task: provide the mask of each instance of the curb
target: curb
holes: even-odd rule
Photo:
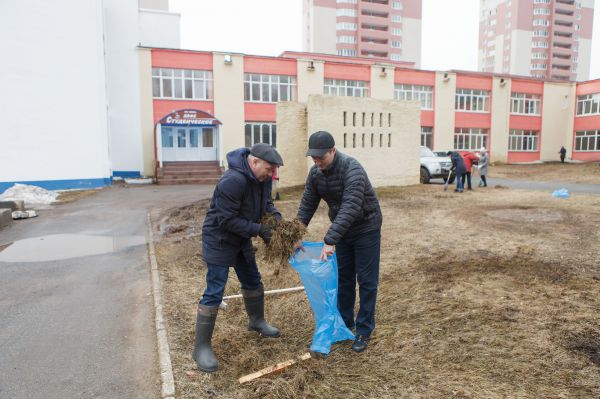
[[[148,254],[150,263],[152,278],[152,289],[154,301],[155,315],[155,325],[157,332],[157,340],[161,379],[161,395],[163,399],[174,399],[175,391],[174,378],[173,374],[169,347],[167,337],[167,332],[163,316],[160,289],[160,282],[157,262],[156,260],[152,226],[149,213],[147,213],[148,243]]]

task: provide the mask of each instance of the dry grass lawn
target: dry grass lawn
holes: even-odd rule
[[[489,167],[489,176],[492,178],[502,178],[533,181],[548,181],[567,182],[591,184],[600,184],[600,163],[596,162],[580,163],[570,163],[550,162],[552,163],[517,165],[493,165]]]
[[[443,192],[440,184],[378,190],[384,216],[380,281],[376,329],[367,351],[356,355],[347,342],[336,345],[328,358],[321,360],[310,359],[277,374],[240,386],[237,378],[309,351],[314,325],[308,302],[303,292],[267,297],[267,319],[282,330],[281,339],[262,339],[246,330],[246,317],[240,300],[230,300],[228,310],[220,311],[212,344],[219,361],[219,371],[210,375],[196,371],[190,356],[193,344],[196,304],[204,288],[205,267],[200,254],[201,227],[206,201],[169,212],[161,222],[157,252],[178,398],[218,397],[223,398],[449,398],[519,398],[600,397],[600,229],[600,196],[573,195],[567,200],[553,199],[549,193],[488,188],[462,194]],[[293,269],[258,261],[267,290],[301,284]],[[307,240],[321,240],[329,222],[322,206],[308,229]],[[294,218],[298,205],[298,191],[290,191],[276,204],[286,218]],[[231,269],[226,295],[240,293],[236,276]]]

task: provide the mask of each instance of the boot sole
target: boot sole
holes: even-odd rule
[[[210,373],[214,372],[218,370],[218,368],[211,369],[203,368],[202,368],[198,366],[198,369],[203,372]]]
[[[279,333],[276,335],[269,335],[263,334],[260,330],[248,327],[248,331],[258,332],[259,336],[267,338],[279,338],[281,334]]]

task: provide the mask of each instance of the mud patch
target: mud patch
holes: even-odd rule
[[[582,355],[591,361],[595,366],[600,367],[600,328],[597,326],[587,326],[575,331],[565,331],[565,332],[561,340],[563,345],[569,350],[577,354]]]

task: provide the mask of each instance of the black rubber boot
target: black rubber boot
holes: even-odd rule
[[[217,370],[217,359],[211,347],[211,341],[218,311],[218,306],[210,307],[212,306],[198,305],[194,347],[192,357],[196,363],[199,370],[206,372],[213,372]]]
[[[256,331],[263,336],[274,338],[281,336],[279,330],[266,322],[264,318],[264,289],[262,285],[257,290],[249,290],[241,289],[246,310],[249,318],[248,330],[252,331]]]

